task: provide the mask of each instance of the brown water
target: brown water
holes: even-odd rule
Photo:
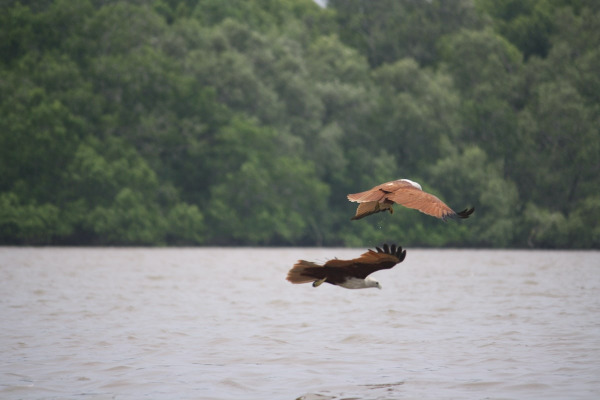
[[[298,258],[321,262],[333,257],[354,258],[366,249],[132,249],[0,248],[0,398],[8,399],[426,399],[600,399],[600,252],[408,250],[406,261],[392,269],[374,273],[384,289],[349,290],[332,286],[293,285],[285,281],[286,272]]]

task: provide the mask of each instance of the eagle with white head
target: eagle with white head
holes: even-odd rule
[[[368,276],[376,271],[384,269],[390,269],[405,259],[407,253],[400,246],[384,244],[381,248],[376,246],[376,251],[370,249],[359,257],[351,260],[344,260],[334,259],[327,261],[324,265],[320,265],[313,262],[303,260],[299,260],[288,273],[287,280],[292,283],[297,284],[313,282],[313,287],[317,287],[323,283],[327,283],[343,287],[349,289],[358,289],[375,287],[381,289],[379,282]]]
[[[393,204],[399,204],[405,207],[415,209],[426,214],[446,221],[447,218],[467,218],[474,212],[474,208],[468,208],[460,212],[456,212],[448,206],[436,196],[424,191],[419,183],[406,179],[400,179],[378,185],[366,191],[347,195],[347,197],[350,201],[359,203],[356,213],[352,220],[360,219],[372,214],[384,211],[388,211],[393,214]]]

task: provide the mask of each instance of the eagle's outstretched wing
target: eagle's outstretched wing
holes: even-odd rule
[[[383,269],[389,269],[393,267],[404,260],[406,256],[406,250],[403,250],[400,246],[384,244],[381,248],[376,246],[376,251],[370,249],[359,257],[351,260],[340,260],[336,259],[330,260],[324,264],[324,268],[332,268],[343,269],[347,274],[357,278],[364,279],[373,272]]]

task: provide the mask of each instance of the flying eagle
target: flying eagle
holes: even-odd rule
[[[303,260],[299,260],[288,273],[287,280],[295,284],[313,282],[313,287],[317,287],[324,282],[350,289],[357,289],[375,287],[381,289],[380,283],[368,276],[374,272],[383,269],[390,269],[405,259],[406,253],[400,246],[384,244],[382,248],[376,247],[376,251],[370,249],[359,257],[351,260],[343,260],[335,259],[327,261],[324,265],[320,265],[313,262]]]
[[[409,208],[416,209],[423,213],[439,218],[445,221],[448,218],[467,218],[474,212],[474,208],[466,209],[457,213],[448,206],[437,197],[429,193],[423,191],[420,184],[407,179],[400,179],[378,185],[367,191],[347,195],[347,197],[350,201],[359,203],[356,213],[352,220],[357,220],[372,214],[388,210],[393,213],[392,205],[396,203]]]

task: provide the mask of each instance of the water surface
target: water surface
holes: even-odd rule
[[[374,273],[384,289],[349,290],[325,284],[317,288],[287,283],[284,276],[298,258],[321,262],[331,258],[355,258],[366,249],[250,249],[246,248],[138,249],[0,248],[0,308],[1,332],[0,395],[2,399],[248,399],[600,399],[600,252],[429,250],[408,249],[406,261],[392,269]]]

